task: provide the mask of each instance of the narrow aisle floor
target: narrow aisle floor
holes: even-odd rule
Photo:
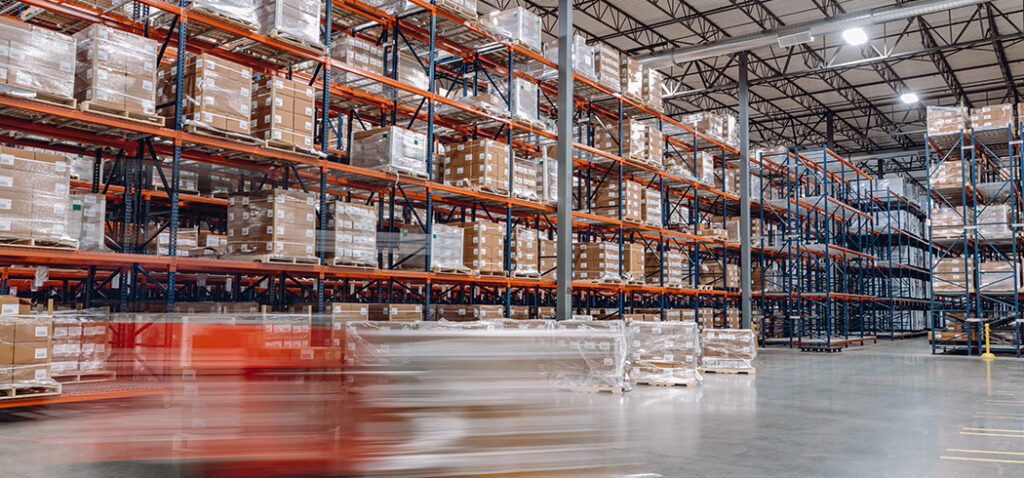
[[[1024,476],[1024,360],[999,357],[988,366],[977,357],[931,355],[926,338],[852,347],[836,354],[803,353],[786,349],[763,349],[756,361],[757,378],[729,375],[705,375],[704,386],[695,390],[638,388],[623,399],[629,423],[647,430],[646,450],[637,451],[655,472],[667,477],[696,476],[733,477],[765,476],[834,477],[892,476],[903,477]]]

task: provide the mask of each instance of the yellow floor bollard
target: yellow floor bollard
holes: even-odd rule
[[[991,360],[995,358],[994,354],[990,352],[990,325],[987,323],[984,324],[985,342],[985,352],[980,356],[984,360]]]

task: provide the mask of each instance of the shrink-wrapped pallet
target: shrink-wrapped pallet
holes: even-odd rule
[[[444,156],[444,183],[449,185],[504,195],[509,195],[509,174],[511,151],[509,145],[492,139],[476,139],[457,144]]]
[[[664,158],[664,165],[666,172],[707,185],[713,185],[715,180],[714,156],[710,153],[705,151],[699,151],[695,153],[689,152],[680,152],[668,155]]]
[[[505,318],[504,306],[500,305],[478,304],[437,304],[432,306],[431,312],[433,316],[433,320],[455,322],[479,321],[501,319]]]
[[[662,227],[662,196],[660,191],[649,187],[642,190],[642,209],[643,223],[653,227]]]
[[[938,187],[942,188],[951,187],[960,187],[965,181],[970,182],[971,178],[969,169],[965,171],[962,162],[958,160],[950,160],[941,162],[938,166],[930,167],[929,181],[933,188]]]
[[[524,158],[515,158],[513,161],[513,173],[512,196],[516,198],[533,201],[537,201],[540,199],[538,193],[538,163],[536,160]]]
[[[419,225],[407,225],[401,227],[398,239],[398,253],[395,262],[402,261],[400,267],[405,268],[424,269],[428,254],[430,258],[431,271],[467,272],[468,268],[464,264],[463,252],[464,244],[463,228],[457,226],[433,223],[429,251],[426,247],[427,236]]]
[[[687,256],[679,251],[673,251],[669,250],[663,251],[664,260],[659,260],[659,256],[657,250],[645,251],[645,270],[646,282],[651,285],[661,285],[663,279],[665,287],[684,287],[689,285],[687,276],[689,272],[689,260]]]
[[[647,131],[649,127],[635,120],[629,119],[623,119],[621,125],[623,140],[619,141],[619,126],[613,122],[606,125],[598,125],[594,129],[593,147],[612,155],[644,162],[647,158]],[[607,159],[599,156],[598,161],[604,161]]]
[[[86,102],[100,111],[134,112],[152,115],[156,114],[156,57],[159,43],[152,39],[122,31],[103,25],[95,24],[75,34],[77,54],[75,81],[75,96],[79,103]]]
[[[274,37],[283,37],[313,46],[322,47],[320,31],[320,20],[323,3],[317,0],[256,0],[257,8],[256,13],[261,33]]]
[[[69,176],[66,158],[62,155],[5,146],[0,146],[0,238],[10,241],[30,243],[77,247],[79,242],[68,231],[69,199]]]
[[[370,267],[376,267],[378,262],[377,257],[377,211],[373,206],[339,201],[327,203],[327,229],[325,233],[325,250],[327,259],[333,259],[335,265],[350,265]]]
[[[963,107],[952,107],[928,106],[926,112],[927,134],[935,136],[953,134],[958,134],[963,130],[968,128],[968,122],[969,118],[967,108]]]
[[[254,30],[258,29],[259,23],[256,9],[258,5],[258,0],[192,0],[189,4],[190,9],[209,13],[238,22]]]
[[[973,258],[969,257],[965,258],[961,257],[942,257],[933,265],[932,272],[932,280],[933,290],[937,293],[946,293],[963,294],[974,290],[975,286],[974,275],[974,263]]]
[[[351,164],[358,167],[394,173],[402,173],[420,177],[426,177],[426,156],[427,148],[426,135],[421,133],[396,126],[389,126],[354,133],[353,138]]]
[[[537,191],[540,201],[544,203],[553,203],[557,202],[558,196],[558,187],[557,182],[558,176],[557,159],[546,156],[540,156],[537,161]]]
[[[756,357],[757,349],[754,332],[749,329],[709,329],[701,331],[701,367],[706,370],[753,370],[752,360]]]
[[[0,364],[0,387],[5,388],[49,384],[53,383],[51,377],[53,325],[51,318],[21,317],[0,318],[0,357],[4,358]],[[16,302],[18,298],[13,298],[10,302]]]
[[[574,243],[573,248],[573,280],[593,282],[601,282],[618,283],[623,279],[619,271],[619,248],[617,244],[612,242],[590,242],[588,243]]]
[[[698,368],[700,357],[700,349],[697,324],[691,321],[635,321],[628,324],[628,374],[631,382],[636,383],[663,385],[692,385],[697,384],[702,380]]]
[[[639,62],[632,58],[627,56],[620,64],[620,85],[622,94],[634,100],[641,100],[643,93],[643,67]]]
[[[68,210],[68,234],[79,242],[79,250],[90,251],[106,251],[105,238],[106,210],[106,196],[98,193],[75,192],[70,193],[70,202]]]
[[[569,320],[556,322],[556,329],[552,334],[556,351],[559,355],[552,367],[552,377],[557,387],[615,390],[629,389],[625,374],[627,347],[625,323],[618,320],[596,321]]]
[[[492,222],[484,220],[479,220],[472,222],[459,224],[463,231],[463,258],[464,264],[473,274],[497,276],[504,276],[504,262],[505,224]]]
[[[982,261],[978,269],[978,276],[979,292],[983,293],[990,292],[1012,292],[1016,290],[1020,284],[1021,264],[1009,262],[1004,260]]]
[[[974,215],[967,211],[962,207],[953,208],[941,207],[933,207],[930,214],[931,228],[931,233],[933,238],[952,238],[959,237],[965,233],[966,226],[974,224]]]
[[[522,226],[516,226],[513,230],[512,234],[511,255],[511,261],[512,273],[514,277],[539,277],[538,262],[539,249],[538,234],[538,230]]]
[[[975,219],[977,233],[981,236],[990,239],[1009,237],[1011,236],[1012,218],[1009,204],[989,204],[987,205],[979,205]]]
[[[251,131],[254,137],[266,140],[269,146],[281,147],[289,149],[293,146],[309,151],[313,148],[314,126],[314,89],[306,83],[277,77],[265,76],[253,83]]]
[[[646,106],[657,112],[663,111],[663,91],[664,75],[658,71],[652,68],[643,67],[642,78],[642,98]]]
[[[184,67],[182,117],[185,125],[220,131],[235,135],[249,135],[251,131],[250,127],[252,88],[252,69],[205,53],[187,58]],[[159,113],[166,118],[173,121],[177,70],[174,62],[158,66],[157,79],[159,87],[157,98],[157,105],[169,105],[159,109]]]
[[[480,23],[483,28],[501,37],[512,41],[526,47],[535,52],[540,53],[542,46],[542,26],[540,17],[523,7],[516,7],[508,10],[493,12],[481,18]]]
[[[0,18],[0,44],[5,47],[0,49],[0,84],[9,85],[18,96],[33,97],[31,93],[20,89],[33,90],[45,99],[54,98],[61,100],[74,98],[75,82],[76,44],[75,38],[48,29],[8,18]]]
[[[643,187],[638,182],[622,179],[621,184],[621,199],[619,188],[614,180],[605,181],[598,188],[595,195],[592,213],[599,216],[631,223],[639,224],[644,222]]]
[[[618,51],[603,43],[599,43],[592,46],[596,77],[599,84],[617,93],[620,89],[620,56]]]
[[[265,256],[279,258],[296,258],[311,259],[315,258],[316,221],[315,198],[314,194],[293,190],[276,189],[271,191],[259,191],[229,196],[228,205],[228,255]]]

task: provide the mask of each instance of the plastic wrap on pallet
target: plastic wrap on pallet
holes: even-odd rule
[[[978,268],[979,282],[979,289],[981,293],[998,291],[1005,292],[1011,292],[1017,289],[1020,285],[1021,264],[1001,260],[999,261],[989,261],[981,262]]]
[[[77,241],[68,231],[69,200],[69,176],[66,158],[59,154],[0,146],[0,238],[22,241],[40,241],[73,247],[78,245]]]
[[[323,46],[320,37],[320,22],[322,2],[315,0],[256,0],[257,7],[256,14],[261,33],[266,35],[279,36],[316,46]]]
[[[239,22],[253,30],[259,26],[256,9],[258,5],[258,0],[191,0],[189,5],[191,9],[210,13]]]
[[[640,99],[643,95],[643,66],[633,58],[626,56],[620,64],[620,85],[621,91],[624,95],[632,97],[634,99]]]
[[[313,87],[303,82],[271,76],[263,76],[253,83],[251,119],[250,128],[253,136],[267,141],[270,146],[287,147],[294,146],[308,151],[313,149],[314,128],[315,92]]]
[[[70,201],[68,211],[68,231],[70,236],[78,241],[80,250],[87,251],[108,251],[105,242],[106,207],[106,195],[97,193],[88,193],[75,191],[70,193]]]
[[[757,353],[757,349],[754,332],[749,329],[704,329],[701,333],[701,365],[706,369],[731,369],[748,370],[753,369],[752,362]]]
[[[444,157],[443,179],[445,184],[477,190],[508,195],[509,189],[510,148],[508,144],[490,139],[476,139],[454,145]]]
[[[155,40],[125,32],[101,24],[94,24],[74,35],[77,45],[77,59],[75,71],[75,98],[80,102],[87,101],[97,106],[110,108],[116,111],[128,111],[155,115],[156,83],[156,56],[159,43]]]
[[[0,367],[0,385],[26,386],[27,385],[52,383],[50,367],[53,359],[52,349],[53,327],[52,318],[24,317],[0,318],[0,355],[3,359],[3,363]],[[4,308],[20,308],[19,299],[5,295],[3,303]]]
[[[146,237],[152,237],[147,246],[147,249],[150,253],[160,255],[168,255],[170,252],[169,248],[170,240],[170,229],[156,224],[151,224],[149,230],[146,234]],[[183,257],[190,255],[189,251],[198,246],[198,229],[195,227],[179,227],[176,236],[176,242],[177,246],[175,255]]]
[[[970,181],[970,171],[964,171],[962,162],[958,160],[942,161],[938,166],[934,168],[929,176],[929,181],[933,187],[941,187],[958,186],[962,185],[965,179]]]
[[[645,127],[645,150],[644,159],[649,163],[653,165],[657,168],[663,168],[664,158],[665,137],[662,132],[653,127]]]
[[[655,69],[651,68],[643,67],[642,80],[642,97],[644,104],[656,111],[661,111],[663,107],[663,89],[664,75]]]
[[[514,119],[531,123],[537,123],[539,118],[538,109],[539,105],[538,88],[536,84],[519,78],[514,78],[510,89],[511,99],[511,117]]]
[[[952,107],[928,106],[926,112],[927,135],[937,135],[958,134],[963,130],[968,128],[969,115],[966,107]]]
[[[643,282],[645,277],[645,249],[642,244],[632,243],[625,243],[622,247],[621,264],[623,279],[629,281]]]
[[[514,41],[531,49],[536,52],[541,52],[542,44],[542,26],[540,17],[523,7],[518,7],[498,12],[493,12],[481,18],[480,25],[500,36]]]
[[[537,188],[539,199],[543,202],[550,203],[557,202],[558,196],[558,188],[557,181],[558,175],[557,160],[546,156],[542,156],[538,158],[538,166],[537,171],[538,175],[537,184]]]
[[[328,125],[328,148],[332,148],[341,151],[347,151],[348,147],[349,119],[347,115],[343,114],[338,114],[329,116]],[[316,131],[321,131],[320,127],[321,123],[318,123]]]
[[[613,122],[606,125],[594,127],[593,147],[610,154],[633,160],[646,160],[648,139],[647,134],[649,127],[635,120],[629,119],[623,119],[621,126],[622,133],[625,139],[619,142],[619,126]],[[598,161],[603,161],[607,158],[597,157]],[[621,144],[621,156],[620,153],[620,142]]]
[[[965,231],[965,226],[973,225],[974,219],[973,214],[966,212],[963,207],[954,208],[938,207],[931,208],[931,232],[933,237],[938,238],[949,238],[961,236]]]
[[[539,275],[538,266],[538,253],[539,249],[538,236],[538,230],[522,226],[517,226],[512,230],[511,259],[512,273],[520,276],[525,275],[535,276]]]
[[[653,285],[662,285],[662,280],[665,286],[683,287],[691,285],[687,276],[689,273],[689,261],[688,256],[679,251],[667,250],[663,252],[664,261],[659,259],[658,250],[645,251],[645,271],[646,283]]]
[[[603,43],[599,43],[592,46],[596,76],[598,83],[614,92],[620,92],[620,56],[618,51]]]
[[[476,274],[504,275],[505,224],[492,222],[484,220],[479,220],[458,225],[463,229],[463,251],[462,255],[464,266]]]
[[[969,257],[965,258],[961,257],[945,257],[938,260],[932,267],[932,282],[934,291],[939,292],[947,292],[962,293],[967,292],[967,288],[973,290],[975,285],[974,278],[974,263],[973,258]]]
[[[606,181],[598,187],[594,194],[593,207],[592,213],[595,215],[637,224],[642,223],[644,210],[643,203],[643,186],[634,181],[621,180],[621,201],[619,186],[613,181]]]
[[[586,243],[574,243],[573,248],[573,280],[598,282],[602,281],[617,282],[622,280],[619,270],[619,249],[617,244],[612,242],[590,242]]]
[[[526,200],[535,201],[539,200],[538,189],[538,164],[536,160],[525,158],[515,158],[513,162],[513,174],[512,195],[517,198]]]
[[[301,191],[276,189],[271,191],[260,191],[229,196],[228,204],[228,254],[249,255],[263,255],[289,257],[313,257],[315,253],[316,226],[315,195]]]
[[[714,185],[715,177],[714,158],[711,153],[704,151],[699,151],[695,153],[689,152],[679,152],[666,156],[664,162],[664,166],[667,172],[688,179],[694,180],[703,184],[710,185]]]
[[[428,324],[435,327],[444,327],[453,325],[445,322],[473,322],[498,320],[506,318],[503,305],[478,304],[437,304],[432,306],[431,312],[434,320],[438,322]],[[489,327],[495,327],[495,325],[486,323],[480,323],[479,326],[485,329]],[[456,325],[461,327],[461,324]]]
[[[642,195],[642,199],[643,223],[655,227],[662,227],[662,199],[660,191],[652,188],[643,188]]]
[[[596,73],[594,61],[593,48],[586,44],[584,37],[575,34],[573,37],[572,49],[574,72],[576,74],[589,79],[596,79]],[[558,44],[557,39],[543,43],[543,57],[557,66],[558,62]],[[545,65],[541,70],[543,76],[548,77],[555,75],[557,71]]]
[[[250,135],[250,122],[252,79],[252,70],[248,67],[212,56],[204,53],[187,59],[184,68],[184,83],[182,113],[185,124],[206,129],[213,129],[235,135]],[[176,64],[159,65],[157,76],[159,87],[156,103],[170,105],[160,109],[159,113],[166,118],[174,119],[174,109]]]
[[[635,321],[628,324],[628,378],[634,383],[677,384],[698,384],[702,379],[698,369],[700,358],[700,349],[697,323],[690,321]]]
[[[354,166],[390,172],[400,172],[420,176],[426,176],[426,134],[394,126],[354,132],[353,138],[351,164]]]
[[[332,41],[330,54],[333,59],[374,74],[384,75],[384,67],[383,60],[384,52],[383,48],[371,42],[355,37],[346,35]],[[344,84],[364,79],[364,76],[335,69],[331,73],[331,81]]]
[[[377,212],[375,206],[338,201],[328,203],[327,230],[325,234],[326,245],[325,247],[327,259],[332,259],[341,264],[375,267],[377,263]]]
[[[626,334],[624,322],[618,320],[600,321],[586,321],[571,320],[556,322],[556,329],[552,334],[559,356],[554,365],[552,377],[558,387],[590,387],[627,389],[628,385],[625,376],[627,347]]]
[[[431,270],[449,270],[461,272],[468,272],[468,268],[464,264],[463,252],[464,248],[464,236],[462,227],[435,223],[432,226],[431,242],[429,252],[425,248],[427,236],[419,225],[407,225],[400,228],[398,239],[398,256],[395,261],[403,260],[400,267],[405,268],[424,269],[428,253],[430,257]]]
[[[31,93],[18,91],[17,88],[23,88],[65,99],[74,98],[76,43],[73,37],[8,18],[0,18],[0,42],[5,47],[0,50],[0,83],[14,87],[16,95],[32,97]]]
[[[1012,220],[1010,206],[1006,204],[989,204],[978,207],[975,220],[978,234],[988,239],[1003,238],[1011,237]]]

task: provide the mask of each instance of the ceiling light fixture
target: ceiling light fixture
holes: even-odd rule
[[[868,41],[868,37],[866,32],[861,28],[856,27],[847,29],[842,32],[842,36],[847,43],[854,46],[862,45]]]
[[[900,98],[901,101],[906,104],[911,104],[916,103],[919,99],[915,93],[911,92],[908,92],[901,95]]]

